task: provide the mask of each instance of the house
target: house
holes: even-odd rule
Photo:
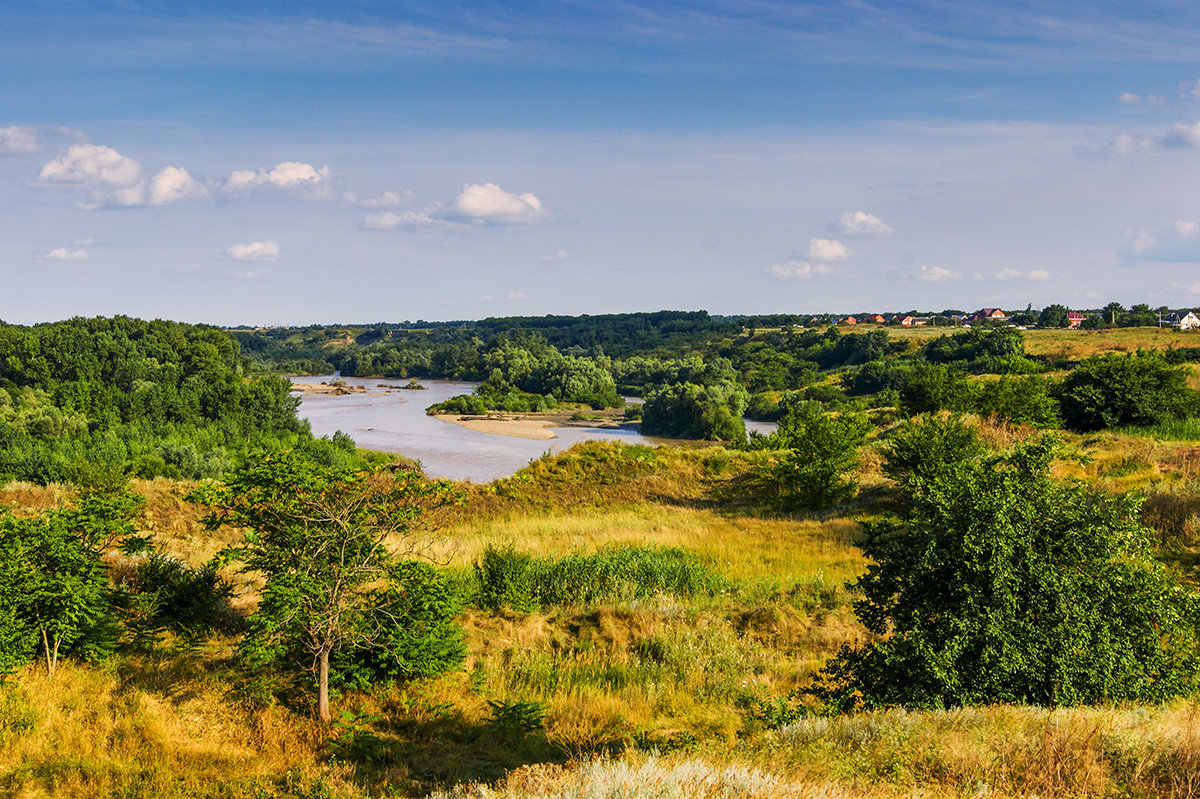
[[[908,327],[914,325],[915,318],[910,315],[901,315],[897,315],[892,317],[891,323],[896,325]]]
[[[1007,315],[1002,309],[996,308],[982,308],[971,318],[975,321],[992,320],[1002,320],[1007,319]]]
[[[886,318],[880,314],[872,314],[865,317],[861,320],[862,323],[877,324],[886,324]]]
[[[839,320],[837,324],[852,325],[857,325],[858,321],[855,317],[851,316],[847,316]]]
[[[814,327],[827,324],[828,320],[822,316],[812,316],[808,321],[808,326]]]
[[[925,316],[923,317],[912,317],[912,326],[926,326],[930,324],[933,317]]]
[[[1183,330],[1188,330],[1200,328],[1200,317],[1193,312],[1189,311],[1186,313],[1172,313],[1167,319],[1171,326]]]
[[[1068,327],[1070,329],[1075,329],[1079,327],[1087,317],[1084,314],[1072,311],[1067,313]]]

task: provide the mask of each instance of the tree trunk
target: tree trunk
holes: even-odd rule
[[[331,714],[329,704],[329,658],[330,654],[328,650],[321,650],[319,657],[318,694],[318,714],[322,723],[328,725],[331,721]]]

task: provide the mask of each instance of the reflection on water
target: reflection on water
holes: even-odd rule
[[[314,394],[302,397],[298,414],[310,422],[313,433],[318,436],[332,436],[338,429],[349,434],[360,447],[398,453],[419,461],[427,475],[484,482],[511,475],[545,453],[562,451],[581,441],[591,439],[616,439],[631,443],[656,444],[661,440],[641,436],[635,429],[553,428],[558,438],[546,440],[531,440],[477,432],[425,415],[425,407],[456,395],[471,393],[477,384],[442,380],[422,380],[428,390],[388,389],[382,384],[402,384],[407,381],[372,378],[340,378],[348,384],[366,386],[369,392],[338,396]],[[316,383],[332,380],[335,376],[296,378],[297,382]]]

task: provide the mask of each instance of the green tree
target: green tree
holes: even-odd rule
[[[858,448],[873,427],[862,413],[827,413],[815,402],[791,401],[780,420],[776,431],[768,436],[752,435],[748,446],[753,449],[771,450],[768,460],[756,470],[755,479],[764,493],[776,504],[785,509],[820,509],[851,498],[857,492],[857,483],[851,474],[858,466]]]
[[[260,604],[252,616],[243,649],[253,663],[286,663],[298,654],[305,658],[317,685],[317,713],[324,723],[330,722],[329,692],[331,658],[362,649],[385,662],[388,656],[373,651],[396,639],[394,628],[407,623],[397,591],[412,582],[393,548],[411,553],[414,533],[432,511],[455,498],[452,489],[444,481],[428,481],[416,472],[401,470],[358,471],[329,467],[292,451],[251,461],[222,484],[202,487],[192,497],[214,508],[205,521],[211,530],[223,524],[250,528],[242,545],[231,553],[244,563],[244,570],[266,576]],[[438,631],[452,635],[452,627],[437,627]]]
[[[1110,354],[1085,358],[1064,378],[1057,391],[1064,425],[1072,430],[1087,431],[1126,425],[1150,426],[1185,417],[1196,412],[1198,405],[1198,393],[1187,385],[1187,374],[1183,367],[1171,365],[1158,353],[1125,354]]]
[[[916,486],[925,484],[950,464],[981,456],[988,449],[980,440],[976,429],[963,421],[961,417],[951,416],[925,416],[909,420],[892,432],[882,450],[884,461],[882,473],[910,491]]]
[[[1066,307],[1059,304],[1051,304],[1042,309],[1038,321],[1038,326],[1044,328],[1063,328],[1068,326],[1069,322],[1068,315],[1069,311]]]
[[[0,517],[0,579],[4,579],[0,601],[0,640],[8,641],[13,648],[0,662],[7,669],[20,663],[29,650],[31,640],[40,642],[48,674],[54,676],[61,654],[71,651],[89,658],[106,654],[115,647],[117,631],[106,570],[101,560],[102,554],[136,532],[135,521],[140,515],[144,500],[123,487],[110,486],[84,489],[77,507],[47,511],[35,517],[22,518],[6,513]]]
[[[1113,497],[1049,479],[1053,444],[1043,440],[1002,455],[956,462],[912,484],[909,508],[899,520],[866,523],[863,550],[872,563],[855,585],[863,597],[854,604],[857,617],[878,639],[856,649],[846,645],[825,671],[819,691],[835,706],[954,706],[1002,702],[1066,705],[1116,700],[1158,700],[1195,690],[1200,651],[1196,628],[1197,593],[1176,583],[1153,557],[1148,530],[1138,522],[1139,497]]]

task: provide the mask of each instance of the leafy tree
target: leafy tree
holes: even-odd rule
[[[932,363],[917,363],[911,368],[907,379],[899,391],[903,410],[910,414],[917,414],[944,410],[959,411],[966,410],[971,398],[971,389],[966,376],[962,371],[942,364]]]
[[[135,533],[135,520],[140,514],[144,500],[123,487],[107,486],[84,489],[77,507],[47,511],[35,517],[21,518],[5,513],[0,518],[0,639],[13,648],[0,657],[0,667],[10,668],[23,662],[35,640],[40,643],[48,674],[54,676],[61,655],[68,651],[88,657],[104,656],[116,646],[117,630],[106,573],[100,555]]]
[[[1073,430],[1087,431],[1126,425],[1150,426],[1191,415],[1197,411],[1197,392],[1188,387],[1185,369],[1172,365],[1157,353],[1123,355],[1113,354],[1089,357],[1080,362],[1063,380],[1058,390],[1059,401],[1065,426]]]
[[[1068,315],[1069,311],[1066,307],[1059,304],[1051,304],[1042,309],[1038,321],[1038,326],[1044,328],[1066,328],[1069,324],[1069,320]]]
[[[1048,477],[1054,445],[1043,440],[1003,455],[957,462],[911,483],[909,508],[900,520],[866,523],[863,550],[873,563],[855,585],[863,597],[854,604],[857,617],[879,639],[858,648],[844,647],[824,673],[819,691],[835,706],[955,706],[1001,702],[1067,705],[1117,700],[1158,700],[1195,690],[1200,651],[1197,635],[1197,593],[1178,585],[1152,556],[1148,530],[1138,522],[1139,498],[1101,495]]]
[[[993,417],[1015,424],[1046,428],[1057,427],[1061,421],[1059,404],[1052,391],[1057,387],[1052,381],[1037,377],[1014,378],[1005,376],[995,381],[981,384],[974,390],[973,410],[982,415]]]
[[[1122,327],[1139,327],[1154,326],[1158,324],[1159,319],[1158,314],[1145,303],[1140,303],[1132,306],[1124,317],[1119,323]]]
[[[755,478],[761,489],[783,509],[820,509],[851,498],[857,492],[857,483],[851,475],[858,465],[858,448],[873,427],[863,414],[848,412],[833,414],[824,412],[820,405],[813,402],[793,401],[788,404],[775,432],[767,436],[752,435],[747,446],[753,449],[772,450],[769,459],[756,470]]]
[[[903,424],[891,434],[882,450],[884,461],[882,472],[907,490],[925,484],[949,465],[981,456],[987,447],[980,441],[977,430],[963,421],[961,417],[951,415],[918,417]]]
[[[1101,316],[1104,322],[1111,326],[1118,326],[1122,324],[1126,311],[1122,304],[1114,301],[1107,304],[1102,310]]]
[[[454,499],[448,483],[427,481],[419,473],[403,470],[356,471],[325,466],[292,451],[253,460],[221,484],[202,487],[192,497],[214,508],[205,521],[211,530],[223,524],[250,528],[242,545],[231,553],[243,561],[245,570],[266,575],[260,604],[252,616],[243,649],[253,662],[271,664],[303,656],[317,684],[319,717],[326,723],[330,722],[329,693],[331,660],[349,651],[362,650],[383,661],[388,661],[387,644],[396,640],[395,628],[409,622],[399,590],[408,585],[421,586],[405,579],[405,568],[389,547],[402,546],[411,550],[412,536],[429,512]],[[452,628],[444,625],[437,630],[452,635]]]

